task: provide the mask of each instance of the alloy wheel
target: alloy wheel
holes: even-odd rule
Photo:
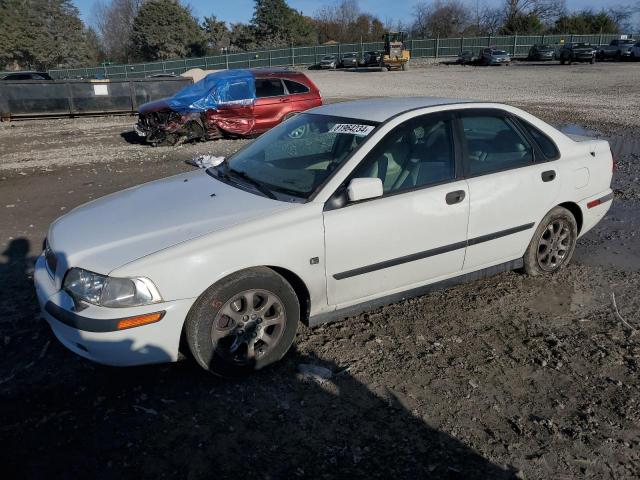
[[[235,295],[220,308],[212,325],[211,338],[217,353],[227,360],[240,365],[248,365],[254,363],[262,357],[268,354],[279,342],[283,334],[286,323],[286,313],[280,298],[273,293],[266,290],[250,289]]]
[[[538,264],[542,270],[549,272],[557,270],[563,264],[571,250],[572,240],[571,228],[568,222],[564,219],[555,219],[546,227],[539,239],[537,253],[537,260]]]

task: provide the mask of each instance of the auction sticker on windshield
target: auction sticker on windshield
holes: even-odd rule
[[[329,133],[338,133],[351,134],[359,136],[365,136],[369,134],[375,127],[370,125],[354,124],[335,124],[329,131]]]

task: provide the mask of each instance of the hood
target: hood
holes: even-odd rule
[[[63,272],[70,267],[75,266],[106,275],[116,268],[142,257],[191,239],[288,208],[298,205],[269,199],[226,184],[210,176],[203,169],[140,185],[99,199],[77,208],[55,221],[50,227],[48,241],[61,266],[57,272]]]
[[[143,114],[161,111],[165,111],[170,110],[170,108],[167,102],[168,98],[164,98],[155,101],[146,103],[142,105],[138,108],[138,113]]]

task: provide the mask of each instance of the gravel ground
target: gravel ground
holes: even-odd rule
[[[614,177],[615,202],[605,220],[580,240],[573,264],[550,279],[509,273],[396,304],[312,330],[301,327],[294,348],[282,362],[243,381],[226,381],[209,376],[189,360],[175,364],[121,369],[99,366],[77,357],[59,344],[39,317],[32,286],[32,264],[49,223],[70,208],[107,193],[189,169],[182,161],[197,153],[230,154],[245,141],[199,143],[173,148],[153,148],[135,143],[130,131],[133,117],[92,118],[14,122],[0,125],[0,214],[2,258],[0,262],[0,439],[0,458],[5,478],[278,478],[528,478],[638,478],[640,474],[640,342],[640,297],[640,151],[637,133],[637,104],[640,86],[630,80],[640,72],[640,64],[610,63],[601,66],[516,65],[506,68],[439,66],[401,73],[309,72],[329,101],[377,95],[437,95],[493,99],[517,104],[555,124],[578,123],[612,139],[620,163]],[[328,369],[328,379],[300,374],[300,366],[308,363]],[[400,86],[387,81],[395,76],[402,79]]]

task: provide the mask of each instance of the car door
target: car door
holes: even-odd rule
[[[351,173],[344,186],[353,178],[378,177],[382,180],[384,193],[382,197],[331,208],[332,201],[327,202],[324,213],[327,290],[329,304],[340,306],[416,287],[460,272],[463,266],[469,208],[468,191],[456,154],[453,117],[447,114],[434,114],[419,117],[402,124],[388,133]],[[343,194],[339,188],[334,196]]]
[[[288,97],[289,101],[283,104],[285,107],[282,113],[285,115],[291,112],[301,112],[321,104],[319,97],[316,92],[311,90],[308,86],[292,79],[283,79]]]
[[[259,133],[267,130],[278,124],[281,120],[282,116],[282,112],[286,107],[289,100],[281,79],[276,77],[255,78],[256,94],[256,99],[254,107],[255,123],[255,131]]]
[[[496,109],[472,109],[462,111],[457,115],[470,198],[470,208],[467,249],[463,270],[475,270],[515,259],[523,254],[539,221],[554,206],[559,193],[560,183],[557,178],[558,172],[553,160],[548,161],[521,122],[507,112]]]

